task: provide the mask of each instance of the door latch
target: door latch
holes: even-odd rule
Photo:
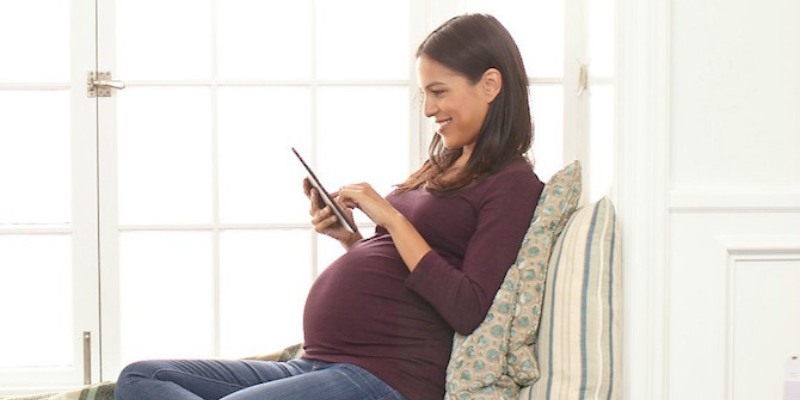
[[[123,89],[127,86],[124,81],[114,80],[111,79],[111,72],[107,71],[101,71],[96,73],[93,71],[88,72],[87,85],[87,97],[91,98],[100,97],[111,97],[112,93],[112,88],[119,90]]]

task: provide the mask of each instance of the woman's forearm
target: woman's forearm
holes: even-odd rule
[[[425,240],[416,229],[403,215],[398,212],[384,227],[389,232],[400,255],[409,270],[413,271],[419,262],[431,249]]]

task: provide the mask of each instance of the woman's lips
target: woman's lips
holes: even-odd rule
[[[447,118],[449,119],[438,120],[436,121],[437,127],[437,131],[441,132],[444,128],[445,128],[452,122],[452,118]]]

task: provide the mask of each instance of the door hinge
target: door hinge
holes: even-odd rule
[[[111,78],[111,72],[107,71],[100,71],[96,73],[93,71],[89,71],[87,79],[87,98],[104,97],[111,97],[112,93],[112,88],[120,90],[126,87],[125,81],[113,80]]]

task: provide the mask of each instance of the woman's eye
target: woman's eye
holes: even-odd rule
[[[442,95],[445,91],[443,90],[433,90],[431,91],[433,95],[438,97]]]

